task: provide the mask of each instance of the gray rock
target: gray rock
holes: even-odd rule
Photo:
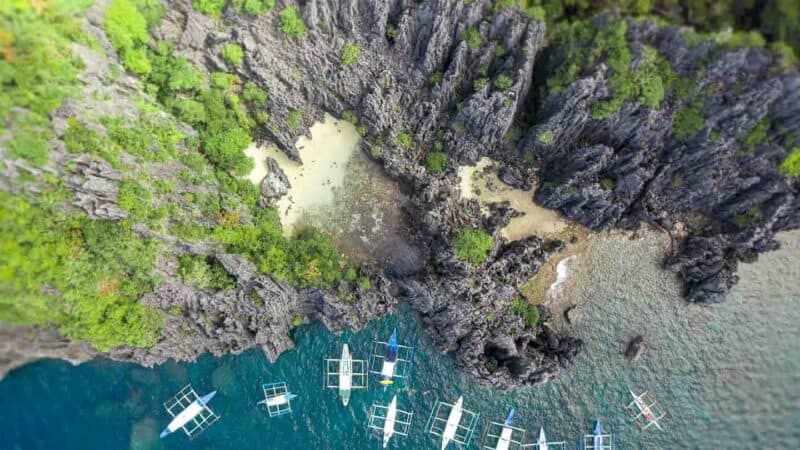
[[[266,199],[271,201],[286,195],[291,185],[287,177],[275,159],[267,156],[266,160],[267,172],[265,177],[261,183],[261,195]]]

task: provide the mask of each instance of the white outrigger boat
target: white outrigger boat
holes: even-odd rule
[[[217,421],[220,417],[209,408],[208,404],[215,395],[216,391],[211,392],[202,397],[198,396],[190,385],[186,385],[172,398],[164,403],[164,407],[173,418],[172,420],[160,434],[160,439],[182,428],[191,440],[206,429],[212,424]]]
[[[406,379],[410,376],[414,351],[413,347],[398,345],[397,340],[397,330],[394,329],[388,342],[377,341],[373,341],[373,345],[372,352],[370,356],[370,367],[369,372],[376,374],[380,376],[379,383],[384,387],[384,391],[398,379]]]
[[[407,436],[413,415],[412,413],[397,409],[397,396],[394,396],[388,406],[384,406],[373,404],[372,410],[370,414],[369,427],[382,433],[383,448],[387,448],[390,440],[395,434],[403,436]]]
[[[362,360],[357,360],[353,359],[349,351],[348,345],[344,343],[340,359],[326,359],[325,374],[325,381],[326,387],[338,389],[341,398],[344,406],[348,405],[352,389],[365,389],[368,383],[367,379],[366,362]]]
[[[613,435],[603,432],[601,421],[597,419],[595,426],[595,428],[592,434],[584,435],[583,446],[583,450],[613,450]]]
[[[438,402],[433,409],[426,426],[426,431],[434,435],[441,437],[441,449],[444,450],[451,442],[468,447],[479,420],[479,415],[463,408],[463,396],[460,396],[454,405],[442,402]],[[467,420],[466,424],[462,424],[463,417]]]
[[[484,439],[484,448],[488,450],[505,450],[522,448],[527,432],[523,429],[515,427],[513,425],[515,410],[512,408],[509,412],[506,419],[503,423],[491,422],[486,431],[486,435]]]
[[[540,428],[540,432],[536,443],[532,444],[526,444],[521,447],[526,448],[533,448],[536,450],[563,450],[567,447],[564,441],[554,442],[548,442],[543,428]]]
[[[651,426],[655,426],[658,430],[662,430],[661,426],[658,421],[664,418],[666,414],[661,410],[653,396],[646,391],[638,395],[629,389],[630,393],[634,400],[629,404],[625,408],[628,414],[637,426],[642,430],[646,430]]]
[[[265,398],[256,404],[265,404],[270,417],[275,417],[290,413],[292,412],[291,401],[298,396],[288,391],[285,381],[284,382],[268,383],[262,385]]]

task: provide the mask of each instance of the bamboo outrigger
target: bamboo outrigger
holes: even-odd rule
[[[397,408],[397,396],[394,396],[388,406],[373,404],[370,413],[368,427],[374,430],[379,430],[382,434],[383,448],[387,448],[390,440],[394,435],[407,436],[410,429],[413,413],[401,410]]]
[[[581,445],[584,450],[613,450],[613,435],[608,433],[603,432],[601,421],[597,419],[593,433],[585,435]]]
[[[384,391],[398,379],[406,380],[411,376],[412,363],[414,348],[397,344],[397,331],[395,328],[388,342],[378,341],[373,341],[373,345],[370,360],[369,372],[380,376],[379,383],[384,387]]]
[[[458,398],[455,404],[450,404],[442,402],[437,402],[433,409],[426,425],[425,431],[435,436],[441,437],[441,450],[445,450],[451,442],[464,447],[469,445],[479,421],[480,415],[463,408],[463,396]]]
[[[654,425],[658,430],[662,430],[659,420],[663,419],[666,414],[659,406],[653,396],[646,391],[638,395],[629,389],[629,391],[634,400],[625,407],[629,416],[641,430],[645,430]]]
[[[566,444],[564,441],[552,442],[548,442],[543,428],[540,428],[540,432],[536,443],[522,445],[523,448],[532,448],[536,450],[566,450]]]
[[[344,406],[348,405],[352,389],[365,389],[368,384],[368,373],[366,370],[366,361],[353,359],[349,351],[348,345],[344,343],[340,359],[325,359],[325,386],[328,388],[338,389],[341,398]]]
[[[220,418],[208,405],[209,401],[215,396],[216,391],[211,392],[202,397],[197,394],[190,385],[186,385],[172,398],[164,403],[164,407],[173,419],[161,433],[160,436],[162,438],[181,428],[191,440],[198,435],[204,431]]]
[[[288,391],[286,382],[264,383],[262,387],[264,394],[264,400],[259,401],[258,404],[265,404],[270,418],[292,413],[291,401],[298,396]]]
[[[515,411],[512,407],[503,423],[495,422],[490,422],[487,429],[484,438],[483,448],[489,450],[509,450],[522,448],[527,433],[524,429],[518,428],[513,426],[513,422]]]

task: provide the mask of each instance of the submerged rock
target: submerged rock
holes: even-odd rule
[[[646,348],[646,344],[645,339],[643,335],[637,335],[629,340],[624,351],[624,354],[627,359],[633,362],[637,362],[643,354]]]

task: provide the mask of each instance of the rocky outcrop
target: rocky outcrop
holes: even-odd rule
[[[388,312],[402,299],[419,312],[440,349],[454,353],[458,366],[482,382],[503,386],[541,383],[569,368],[583,343],[558,333],[545,322],[531,330],[509,309],[520,288],[562,244],[534,238],[508,243],[498,238],[485,263],[475,267],[457,259],[448,243],[459,227],[482,227],[496,233],[515,213],[505,205],[493,205],[491,217],[483,219],[477,203],[459,200],[457,176],[451,164],[442,174],[428,173],[421,164],[429,150],[442,150],[457,164],[475,163],[483,155],[503,163],[498,177],[506,184],[528,191],[532,173],[540,180],[536,201],[592,228],[633,227],[643,222],[682,223],[686,237],[666,263],[681,272],[690,301],[718,302],[736,281],[735,263],[776,247],[774,232],[800,226],[797,180],[784,179],[774,168],[788,152],[777,131],[800,135],[800,92],[797,72],[775,74],[769,53],[752,49],[721,49],[710,43],[691,48],[678,28],[660,28],[647,21],[629,23],[627,38],[639,59],[645,44],[657,49],[680,76],[696,78],[693,96],[707,95],[701,110],[707,126],[693,135],[676,138],[672,125],[676,113],[689,100],[670,96],[656,111],[630,100],[607,120],[592,119],[591,105],[610,96],[610,70],[602,64],[558,93],[541,97],[540,75],[548,70],[543,53],[545,25],[513,7],[498,10],[490,0],[424,0],[411,4],[377,0],[350,2],[309,0],[298,6],[309,29],[307,38],[287,38],[280,33],[276,13],[257,17],[236,14],[229,4],[218,22],[194,11],[190,0],[171,2],[162,24],[153,31],[155,39],[171,42],[176,53],[208,71],[235,71],[239,81],[251,81],[269,91],[269,123],[257,128],[255,139],[274,144],[295,161],[301,160],[293,144],[323,114],[353,112],[366,134],[363,145],[410,194],[403,208],[412,223],[409,237],[430,255],[425,272],[384,274],[377,268],[363,271],[373,287],[366,291],[350,281],[326,290],[293,288],[260,273],[241,255],[221,254],[211,246],[187,246],[179,240],[137,227],[169,244],[171,251],[210,254],[238,281],[234,290],[209,291],[182,284],[171,267],[163,267],[165,282],[141,300],[170,313],[158,344],[148,349],[116,348],[109,356],[151,366],[168,358],[193,359],[203,352],[222,354],[258,347],[272,360],[293,345],[289,333],[296,323],[318,320],[334,331],[359,327]],[[76,205],[98,219],[114,220],[123,217],[115,207],[114,172],[91,160],[75,162],[77,174],[68,187],[83,194]],[[271,158],[269,175],[260,188],[266,201],[284,195],[289,182]],[[738,154],[746,132],[767,117],[771,136],[747,154]],[[219,57],[221,48],[234,41],[244,49],[243,64],[234,70]],[[358,45],[362,52],[354,66],[343,66],[339,56],[346,41]],[[300,128],[286,121],[292,111],[301,111]],[[92,70],[88,81],[102,88]],[[102,20],[90,13],[94,26]]]
[[[536,192],[536,200],[595,230],[611,227],[636,228],[641,222],[683,223],[685,240],[665,262],[679,272],[684,282],[686,300],[710,304],[722,300],[737,280],[735,272],[738,261],[751,261],[759,253],[777,248],[774,233],[800,226],[799,180],[786,178],[776,168],[800,137],[800,75],[795,71],[783,72],[777,68],[775,57],[764,50],[749,48],[729,49],[709,42],[692,48],[679,27],[660,28],[652,23],[628,21],[627,39],[634,54],[646,46],[654,47],[669,63],[681,80],[694,80],[690,94],[669,93],[659,110],[652,110],[635,101],[627,101],[619,112],[607,119],[592,120],[591,105],[608,96],[609,72],[603,67],[543,101],[535,116],[536,123],[519,142],[520,149],[533,153],[543,187]],[[683,108],[700,103],[701,130],[682,136],[675,131],[675,115]],[[764,139],[748,143],[748,132],[766,124]],[[539,136],[544,132],[552,133],[552,143],[543,143]]]
[[[267,157],[266,160],[267,173],[261,183],[260,189],[262,197],[270,201],[277,199],[287,194],[291,186],[291,185],[287,177],[274,158]]]

